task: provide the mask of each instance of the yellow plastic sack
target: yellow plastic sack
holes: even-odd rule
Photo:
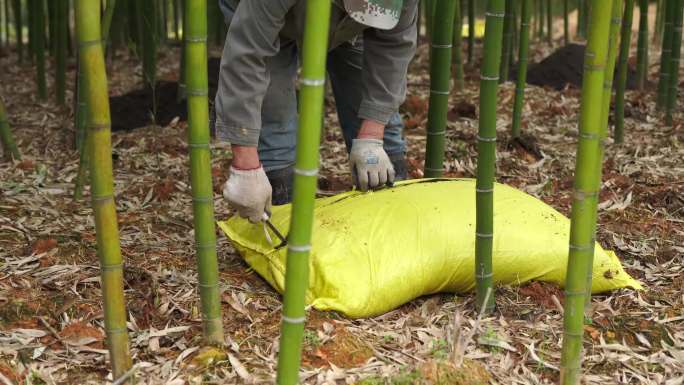
[[[422,295],[441,292],[465,292],[474,289],[475,211],[475,184],[473,179],[427,180],[423,179],[401,183],[392,188],[369,193],[349,192],[317,200],[310,263],[310,280],[306,301],[319,310],[335,310],[354,318],[375,316],[391,310]],[[566,217],[536,198],[508,186],[497,184],[494,192],[495,226],[493,261],[495,282],[502,284],[520,284],[532,280],[552,282],[563,285],[566,272],[570,223]],[[268,242],[261,224],[255,225],[237,216],[219,224],[246,261],[279,292],[283,292],[286,251],[286,246],[277,250]],[[624,287],[641,288],[640,284],[625,272],[615,254],[597,245],[593,268],[593,292],[601,292]],[[288,232],[290,209],[288,205],[273,208],[272,222],[284,235]]]

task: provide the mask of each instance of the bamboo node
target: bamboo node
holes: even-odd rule
[[[109,123],[92,123],[87,125],[87,128],[92,130],[95,131],[99,131],[109,129],[111,128],[111,124]]]
[[[444,49],[451,48],[454,46],[451,44],[438,44],[432,43],[431,46],[433,48],[437,48]]]
[[[431,89],[430,92],[432,94],[444,95],[448,95],[451,93],[448,91],[435,90]]]
[[[493,77],[487,76],[481,74],[480,77],[481,80],[490,81],[499,81],[500,77],[498,75]]]
[[[491,17],[504,18],[505,16],[505,12],[497,13],[499,12],[492,12],[486,11],[488,12],[485,12],[486,17]]]
[[[216,283],[210,284],[202,283],[200,283],[197,285],[201,288],[217,288],[219,286],[217,281]]]
[[[428,171],[442,172],[445,171],[445,168],[435,168],[425,167],[425,170]]]
[[[184,42],[189,43],[203,43],[207,42],[207,37],[205,36],[199,36],[195,37],[187,36],[184,40]]]
[[[492,233],[482,233],[476,232],[476,237],[481,238],[493,238],[494,234]]]
[[[105,330],[108,335],[111,334],[125,334],[128,332],[127,327],[123,327],[119,328],[105,328]]]
[[[300,84],[304,86],[313,87],[320,87],[324,85],[325,83],[325,79],[304,78],[300,78]]]
[[[428,135],[430,136],[431,134],[432,136],[439,135],[443,135],[447,132],[445,130],[441,130],[443,131],[433,132],[428,131],[427,134]]]
[[[311,246],[310,244],[308,245],[288,245],[288,251],[297,252],[308,252],[311,250]]]
[[[93,40],[79,40],[79,42],[78,47],[83,48],[88,47],[86,46],[101,45],[102,43],[102,39],[97,39]]]
[[[576,337],[583,337],[583,332],[576,333],[576,332],[565,331],[564,334],[565,336]],[[575,370],[579,369],[578,367],[576,368],[570,368]]]
[[[200,249],[215,248],[216,243],[215,241],[211,241],[211,242],[200,243],[196,243],[195,245],[196,249]]]
[[[480,274],[475,274],[475,277],[478,278],[484,279],[485,278],[489,278],[493,277],[493,273],[491,271],[490,273]]]
[[[123,266],[123,263],[119,263],[117,264],[102,265],[100,269],[100,270],[104,272],[117,271],[122,270]]]
[[[484,137],[480,135],[477,136],[477,137],[479,141],[486,142],[496,142],[497,138],[495,137]]]
[[[490,193],[494,191],[494,188],[485,189],[477,188],[475,189],[477,193]]]
[[[188,143],[188,147],[193,148],[208,148],[210,147],[209,143]]]
[[[318,168],[306,169],[302,169],[295,167],[294,169],[294,173],[298,175],[304,176],[308,176],[312,177],[313,176],[317,176],[318,174],[319,169]]]
[[[193,202],[200,203],[206,203],[211,202],[213,201],[213,197],[193,197]]]
[[[570,244],[569,246],[570,250],[583,251],[590,251],[594,249],[594,243],[590,243],[592,244],[584,245],[578,245]]]
[[[306,317],[288,317],[284,315],[282,315],[282,318],[283,322],[291,324],[300,324],[305,323],[306,319]]]
[[[208,89],[204,88],[205,89],[197,89],[187,88],[186,86],[186,95],[189,96],[198,96],[202,97],[204,96],[208,96]]]
[[[598,138],[598,134],[594,133],[580,132],[578,136],[583,139],[590,140],[597,140]]]

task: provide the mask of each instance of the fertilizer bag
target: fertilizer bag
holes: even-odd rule
[[[350,192],[316,200],[310,267],[310,279],[305,301],[320,310],[334,310],[353,318],[368,317],[382,314],[423,295],[441,292],[465,292],[474,289],[475,211],[475,182],[471,179],[425,179],[404,182],[383,190],[368,193]],[[532,280],[552,282],[563,286],[566,274],[570,221],[554,209],[532,196],[508,186],[496,184],[494,194],[494,238],[493,259],[494,281],[499,284],[520,284]],[[282,294],[284,286],[286,247],[276,248],[268,242],[263,225],[256,225],[236,216],[219,224],[248,264]],[[593,292],[602,292],[623,287],[640,288],[640,284],[625,272],[615,254],[597,245],[593,267]],[[273,207],[272,222],[284,235],[289,231],[290,205]]]

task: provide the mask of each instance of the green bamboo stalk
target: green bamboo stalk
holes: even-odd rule
[[[174,35],[176,40],[180,40],[180,28],[179,30],[181,16],[178,2],[181,0],[170,0],[172,1],[173,11],[173,17]]]
[[[586,38],[586,17],[587,19],[585,4],[587,0],[577,0],[577,38],[582,39]]]
[[[478,159],[476,189],[476,254],[475,259],[476,297],[477,307],[487,312],[493,310],[495,303],[493,294],[487,297],[487,293],[493,287],[492,272],[493,218],[493,195],[495,171],[497,99],[498,77],[501,58],[501,43],[503,31],[504,5],[504,0],[488,0],[484,44],[484,56],[481,68],[479,126],[478,139]],[[487,303],[483,302],[488,297]]]
[[[48,45],[50,53],[50,56],[54,58],[56,55],[56,35],[57,33],[56,28],[57,24],[55,19],[56,17],[56,9],[55,5],[57,0],[52,1],[47,1],[47,9],[48,31]]]
[[[67,50],[68,28],[68,0],[55,0],[55,18],[53,19],[55,23],[55,72],[56,96],[58,104],[62,107],[65,103],[66,85],[66,60]]]
[[[475,0],[467,0],[468,14],[468,37],[467,60],[467,64],[472,64],[473,60],[473,55],[475,36]]]
[[[4,47],[9,45],[9,16],[7,4],[9,4],[4,0],[0,0],[0,21],[1,25],[4,25],[4,29],[0,30],[0,47]]]
[[[2,144],[4,156],[8,161],[12,159],[19,160],[21,159],[20,153],[17,146],[10,129],[8,118],[2,99],[0,99],[0,144]]]
[[[639,6],[640,14],[637,47],[637,80],[636,84],[638,90],[643,90],[645,87],[648,75],[648,11],[648,0],[639,0]]]
[[[614,140],[616,144],[621,144],[624,140],[624,117],[625,95],[628,67],[628,61],[631,42],[631,38],[634,4],[634,0],[625,0],[625,4],[620,43],[620,52],[618,68],[618,79],[616,88],[615,109],[615,119]]]
[[[203,335],[206,342],[212,344],[222,344],[224,340],[219,283],[214,216],[212,181],[208,103],[207,47],[207,0],[187,1],[185,7],[186,27],[185,42],[186,77],[189,92],[187,97],[188,115],[188,137],[190,157],[190,170],[193,201],[194,224],[203,326]]]
[[[445,136],[450,88],[452,52],[452,45],[454,30],[455,1],[451,0],[434,0],[436,9],[433,22],[431,48],[432,52],[430,63],[430,95],[428,111],[428,121],[426,150],[424,172],[425,177],[432,178],[442,176],[444,169]]]
[[[673,126],[673,120],[672,115],[676,105],[679,81],[679,75],[682,35],[682,29],[684,0],[676,0],[674,21],[671,53],[670,58],[670,66],[669,70],[670,74],[670,80],[666,107],[665,116],[665,123],[669,126]]]
[[[656,0],[656,17],[653,36],[652,37],[652,44],[656,45],[660,44],[662,36],[663,28],[663,23],[665,8],[664,0]]]
[[[543,4],[544,0],[536,0],[535,6],[535,10],[536,14],[535,13],[536,25],[536,37],[540,42],[543,38],[543,30],[544,26],[543,13]]]
[[[308,286],[309,255],[313,220],[313,211],[317,182],[317,172],[319,164],[319,154],[318,150],[323,116],[323,107],[326,58],[330,15],[332,2],[328,0],[308,0],[307,5],[303,46],[303,63],[301,73],[300,109],[297,142],[293,198],[286,266],[285,287],[277,376],[277,385],[293,385],[299,383],[299,369],[301,361],[301,351],[305,320],[305,293]]]
[[[598,180],[597,184],[599,189],[602,184],[602,166],[605,149],[605,144],[609,130],[609,123],[610,105],[612,97],[614,75],[619,43],[618,40],[621,28],[622,14],[622,2],[625,0],[612,0],[611,16],[610,21],[608,50],[604,72],[603,93],[601,119],[599,129],[599,149],[598,162],[596,166],[596,171]],[[587,272],[587,277],[585,301],[585,308],[587,312],[590,311],[593,270],[591,267]],[[594,256],[593,251],[590,255],[589,266],[593,266]],[[597,224],[597,217],[594,217],[593,223]],[[597,216],[597,210],[593,213]],[[596,229],[592,230],[595,234]]]
[[[565,291],[564,318],[564,333],[561,363],[561,385],[579,385],[581,376],[581,357],[587,277],[588,272],[592,269],[591,262],[595,244],[595,227],[598,196],[600,185],[599,172],[601,149],[602,114],[604,95],[604,84],[608,52],[610,23],[605,22],[611,18],[612,2],[601,0],[591,0],[591,14],[588,21],[588,39],[585,53],[578,143],[574,187],[574,199],[572,204],[570,242]]]
[[[79,41],[79,59],[88,79],[85,95],[88,102],[88,123],[90,147],[90,158],[91,192],[97,238],[98,253],[101,267],[101,281],[104,303],[104,318],[113,377],[115,381],[131,368],[131,362],[126,322],[126,315],[123,279],[123,261],[120,248],[116,209],[114,199],[109,103],[103,49],[101,42],[100,9],[100,1],[84,0],[76,0],[76,18]]]
[[[157,18],[157,8],[156,4],[157,0],[140,0],[139,8],[142,13],[141,17],[143,34],[142,39],[142,48],[143,76],[145,85],[150,88],[152,95],[152,114],[156,122],[156,69],[158,37]]]
[[[35,37],[34,35],[36,27],[35,24],[35,18],[36,12],[35,8],[36,4],[36,0],[27,0],[26,5],[27,11],[26,18],[27,16],[28,38],[28,54],[29,60],[33,65],[35,57]]]
[[[461,0],[454,0],[455,2],[454,24],[453,45],[453,59],[452,57],[453,67],[454,87],[456,91],[461,92],[465,89],[464,81],[464,73],[462,53],[462,34],[463,18],[461,12],[463,4]]]
[[[113,17],[116,7],[116,0],[107,0],[105,10],[102,21],[102,36],[105,46],[109,40],[109,33],[112,22]]]
[[[546,19],[547,23],[547,42],[551,45],[553,41],[553,3],[551,0],[547,0],[546,3],[546,9],[547,15]]]
[[[512,49],[512,44],[514,20],[514,13],[515,0],[505,0],[505,14],[503,26],[503,35],[502,42],[501,61],[499,79],[500,83],[504,83],[508,81],[508,77],[510,70],[510,60]]]
[[[662,41],[660,64],[659,77],[656,106],[658,109],[662,109],[666,106],[669,86],[669,81],[670,73],[669,69],[670,65],[670,57],[672,49],[672,41],[673,35],[676,0],[666,0],[664,20],[664,33]]]
[[[565,45],[569,44],[570,39],[569,34],[569,0],[563,0],[563,7],[564,25],[563,23],[564,31],[564,43]]]
[[[42,0],[34,0],[34,10],[35,14],[33,19],[35,28],[34,35],[35,40],[34,47],[34,53],[36,60],[36,73],[39,99],[42,101],[47,101],[47,89],[45,63],[45,19],[44,4]]]
[[[523,106],[526,83],[527,68],[529,53],[529,36],[531,9],[532,5],[530,0],[522,0],[521,21],[520,35],[519,52],[518,70],[516,87],[512,123],[512,137],[516,138],[520,137],[521,125],[521,118]]]

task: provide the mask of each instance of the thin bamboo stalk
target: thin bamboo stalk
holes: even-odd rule
[[[468,38],[467,63],[472,65],[473,59],[473,55],[475,36],[475,0],[467,0],[468,14]]]
[[[676,0],[674,21],[671,53],[670,58],[670,66],[669,70],[670,74],[670,80],[666,107],[665,116],[666,125],[673,126],[673,120],[672,115],[676,105],[679,82],[679,75],[682,35],[682,29],[684,0]]]
[[[642,90],[645,88],[648,74],[648,65],[649,61],[648,56],[648,7],[649,3],[648,0],[639,0],[639,8],[640,14],[637,47],[637,77],[636,81],[637,89]]]
[[[570,242],[565,291],[564,320],[564,333],[561,363],[561,385],[579,385],[581,376],[581,358],[587,276],[592,267],[590,263],[595,248],[595,226],[599,187],[598,167],[601,163],[600,136],[604,94],[604,84],[608,52],[610,23],[604,22],[611,18],[612,2],[601,0],[591,0],[591,13],[588,23],[588,39],[585,53],[577,155],[574,186],[574,199],[572,204]]]
[[[10,129],[8,117],[3,103],[2,99],[0,99],[0,144],[2,144],[4,156],[7,160],[11,160],[13,157],[16,161],[21,159],[20,153],[17,146]]]
[[[658,109],[662,109],[666,106],[669,87],[670,67],[670,57],[672,49],[672,41],[673,35],[676,0],[666,0],[664,20],[664,32],[662,42],[660,64],[659,77],[656,106]]]
[[[508,77],[510,70],[510,61],[512,49],[512,45],[514,21],[514,12],[515,0],[505,0],[505,13],[503,25],[503,33],[502,42],[501,61],[499,79],[500,83],[504,83],[508,81]]]
[[[569,29],[569,0],[563,0],[563,10],[564,22],[563,26],[564,30],[564,43],[565,45],[569,44],[570,40]]]
[[[603,94],[601,117],[599,132],[599,148],[598,163],[596,166],[596,171],[598,180],[597,184],[599,189],[602,184],[602,166],[605,149],[605,144],[609,130],[609,123],[610,105],[612,97],[614,75],[619,43],[618,41],[621,28],[622,14],[622,4],[623,0],[612,0],[612,4],[609,33],[609,40],[608,51],[604,73]],[[591,303],[591,293],[593,274],[593,269],[594,253],[590,253],[589,268],[586,279],[585,311],[589,312]],[[592,221],[597,224],[597,217]],[[593,212],[596,216],[597,211]]]
[[[87,118],[89,132],[90,148],[90,156],[91,192],[97,238],[98,253],[101,267],[101,281],[104,303],[104,318],[113,376],[115,380],[127,372],[131,365],[126,322],[126,314],[123,281],[123,261],[120,248],[116,209],[114,200],[109,103],[103,51],[101,42],[100,3],[89,0],[76,0],[76,18],[79,41],[79,59],[87,77],[86,98],[89,102]]]
[[[102,21],[102,35],[103,41],[106,45],[109,40],[109,33],[112,22],[113,17],[116,7],[116,0],[107,0],[107,2],[105,10]]]
[[[35,37],[34,35],[36,27],[35,24],[35,18],[36,12],[35,8],[36,4],[36,0],[27,0],[26,4],[26,8],[27,12],[26,14],[28,31],[28,54],[29,60],[33,65],[35,57]]]
[[[663,15],[665,11],[665,5],[663,0],[656,0],[656,16],[654,28],[654,32],[652,38],[652,44],[656,45],[660,43],[660,40],[662,36],[663,28]]]
[[[551,0],[547,0],[546,2],[546,6],[547,18],[546,17],[547,25],[547,42],[551,45],[553,41],[553,3]]]
[[[307,4],[304,36],[303,41],[303,58],[301,74],[300,109],[295,168],[300,172],[295,173],[292,208],[286,265],[285,287],[277,376],[277,385],[291,385],[299,383],[299,369],[301,361],[301,349],[306,315],[305,310],[305,293],[308,286],[309,255],[314,212],[313,211],[317,182],[316,174],[319,164],[319,148],[323,111],[324,88],[331,0],[308,0]]]
[[[433,22],[430,68],[430,95],[428,111],[428,123],[424,175],[429,178],[439,177],[443,175],[444,167],[445,135],[448,107],[448,100],[450,92],[450,85],[454,20],[455,4],[454,0],[434,0],[436,9]]]
[[[494,231],[493,224],[493,194],[495,175],[496,129],[498,76],[501,59],[501,44],[503,32],[504,0],[488,0],[484,42],[484,54],[480,79],[480,106],[478,140],[478,158],[476,188],[476,254],[475,259],[476,299],[477,307],[487,312],[493,310],[495,302],[494,295],[487,296],[487,292],[491,290],[493,285],[492,272],[492,252]],[[487,303],[483,303],[487,297]]]
[[[526,83],[527,68],[529,53],[529,36],[531,9],[532,5],[530,0],[522,0],[521,20],[518,67],[518,71],[512,121],[512,137],[516,138],[520,137],[521,125],[521,117],[523,108],[524,94]]]
[[[625,0],[625,4],[620,43],[620,52],[618,68],[618,79],[616,88],[615,109],[615,119],[614,140],[616,144],[621,144],[624,140],[624,116],[625,94],[627,78],[629,51],[630,51],[634,4],[634,0]]]
[[[4,25],[4,29],[0,30],[0,47],[4,47],[9,45],[9,20],[8,5],[7,0],[0,0],[0,21],[0,25]]]
[[[462,53],[462,33],[463,19],[461,11],[463,2],[460,0],[454,0],[455,2],[454,24],[453,43],[453,56],[452,60],[453,64],[453,69],[454,87],[456,91],[461,92],[464,90],[464,73]]]
[[[587,16],[585,10],[585,3],[589,0],[577,0],[577,38],[584,39],[586,36],[586,21]]]
[[[47,100],[47,89],[45,65],[45,19],[44,4],[42,0],[33,0],[33,11],[35,12],[33,18],[34,34],[33,32],[34,42],[33,47],[36,60],[36,79],[39,99],[43,101]]]
[[[180,28],[181,11],[179,8],[179,1],[181,0],[170,0],[172,1],[173,9],[173,17],[174,35],[176,40],[180,40],[180,31],[179,26]]]
[[[141,17],[142,23],[142,50],[143,76],[145,85],[150,88],[152,96],[152,114],[156,122],[156,73],[157,51],[158,39],[157,16],[157,8],[156,4],[157,0],[142,0],[139,8],[142,13]]]
[[[56,35],[57,33],[56,28],[57,24],[55,19],[56,17],[56,9],[55,5],[57,0],[47,1],[47,10],[48,32],[48,40],[47,44],[50,52],[50,56],[54,58],[56,55]]]
[[[543,28],[544,24],[543,17],[543,0],[535,0],[535,12],[536,32],[536,36],[537,40],[541,41],[543,37]]]
[[[187,101],[188,111],[188,136],[190,156],[190,167],[197,260],[199,277],[204,339],[211,344],[222,344],[224,341],[215,234],[212,180],[208,103],[207,44],[207,0],[186,1],[185,15],[186,19],[185,49],[188,93]]]
[[[66,60],[67,50],[68,28],[68,0],[55,0],[55,18],[53,19],[55,23],[55,78],[56,96],[58,104],[62,106],[65,104],[66,84]]]

